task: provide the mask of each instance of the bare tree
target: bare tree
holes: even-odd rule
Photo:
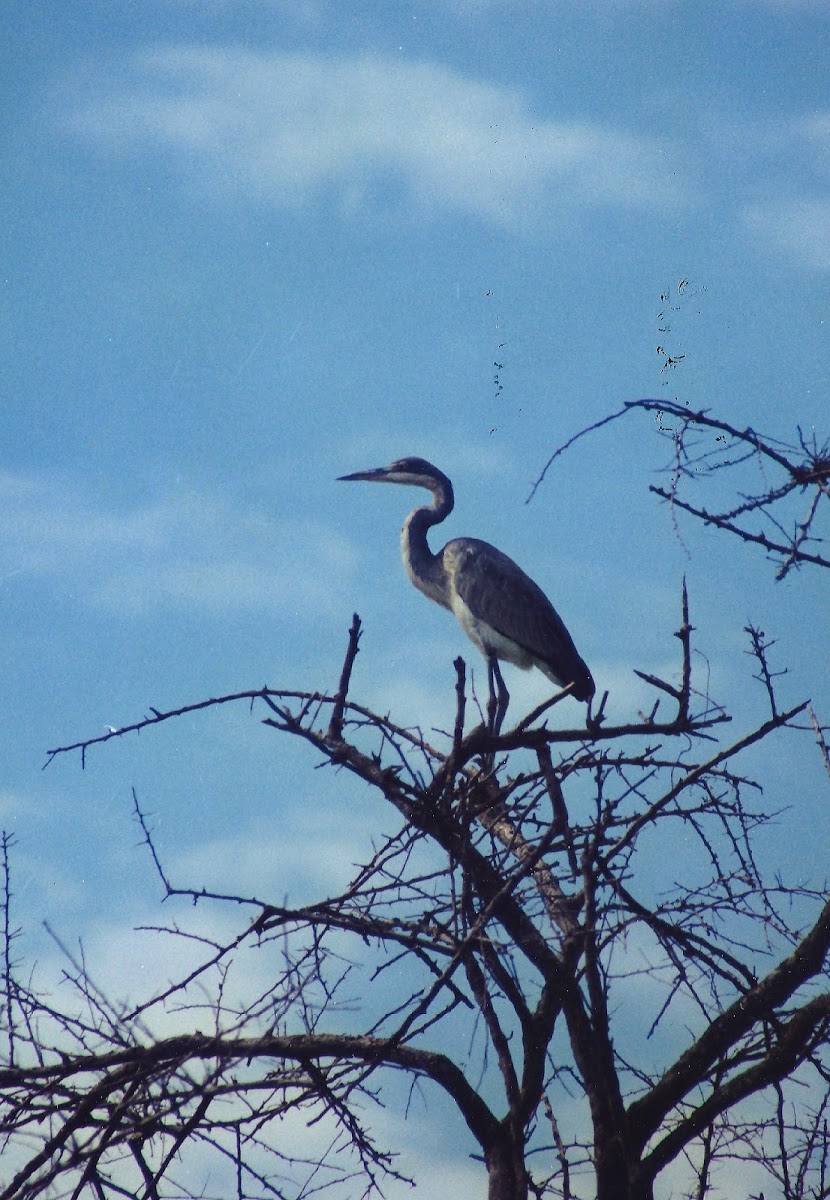
[[[169,880],[138,798],[134,809],[169,901],[239,912],[233,937],[207,936],[173,922],[157,934],[199,949],[200,959],[130,1009],[107,998],[84,959],[66,949],[64,990],[44,995],[14,957],[8,839],[3,843],[6,923],[2,1015],[5,1049],[0,1075],[1,1197],[165,1197],[213,1194],[245,1197],[371,1196],[400,1174],[393,1150],[372,1135],[374,1106],[408,1103],[395,1084],[448,1096],[481,1164],[490,1200],[542,1197],[649,1200],[666,1168],[684,1169],[689,1197],[713,1195],[723,1165],[751,1158],[785,1200],[827,1196],[830,903],[822,888],[764,873],[755,854],[758,836],[776,817],[742,763],[747,751],[769,741],[810,737],[830,770],[826,733],[806,703],[783,710],[761,634],[750,645],[770,707],[766,720],[723,739],[730,716],[698,689],[692,669],[692,629],[684,585],[676,680],[640,672],[656,697],[650,709],[619,725],[607,723],[605,697],[589,727],[553,729],[546,719],[563,692],[498,736],[467,720],[468,689],[463,660],[457,659],[455,727],[427,736],[368,709],[350,696],[361,625],[355,616],[338,685],[330,694],[257,689],[146,716],[133,725],[48,752],[49,762],[74,751],[85,765],[91,747],[218,704],[248,703],[270,732],[306,742],[317,764],[331,768],[334,812],[343,771],[357,778],[395,820],[383,836],[367,837],[365,860],[346,889],[295,908],[273,897],[216,894]],[[290,1135],[299,1116],[329,1139],[306,1153]],[[163,1032],[174,1009],[186,1031]],[[206,1191],[207,1165],[224,1184]]]
[[[553,462],[578,439],[630,413],[647,412],[654,415],[657,431],[672,443],[672,458],[665,471],[670,477],[669,487],[651,486],[650,490],[677,510],[735,536],[746,543],[761,547],[777,566],[776,579],[782,580],[794,566],[830,567],[830,556],[822,549],[827,539],[830,510],[830,442],[820,442],[814,430],[808,435],[798,426],[796,443],[788,444],[749,428],[743,430],[706,412],[675,401],[643,399],[627,403],[623,408],[577,434],[552,454],[530,493],[535,493]],[[728,477],[729,497],[720,496],[709,506],[683,498],[690,488],[721,482]]]

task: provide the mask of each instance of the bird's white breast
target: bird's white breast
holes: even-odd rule
[[[494,629],[483,620],[475,616],[456,590],[452,588],[451,599],[451,609],[465,633],[486,657],[493,653],[500,659],[510,662],[524,670],[530,669],[534,664],[534,659],[526,650]]]

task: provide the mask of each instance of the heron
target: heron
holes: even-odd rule
[[[536,667],[559,687],[570,686],[570,695],[589,704],[596,688],[591,673],[577,651],[566,626],[541,588],[508,556],[484,540],[462,537],[451,540],[435,555],[430,549],[426,535],[431,527],[444,521],[454,509],[454,493],[450,478],[422,457],[405,457],[384,467],[343,475],[340,480],[398,484],[426,489],[433,497],[431,504],[416,508],[406,517],[401,534],[401,551],[405,569],[413,585],[439,605],[451,611],[487,662],[489,695],[488,718],[492,733],[498,735],[509,703],[509,694],[498,663],[502,659],[526,670]]]

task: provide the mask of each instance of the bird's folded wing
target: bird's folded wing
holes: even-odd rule
[[[452,552],[454,569],[452,576],[454,587],[475,618],[485,622],[503,636],[514,641],[535,657],[539,657],[566,674],[571,661],[581,666],[581,661],[563,622],[542,590],[509,557],[487,543],[464,538],[456,548],[452,543],[446,549]]]

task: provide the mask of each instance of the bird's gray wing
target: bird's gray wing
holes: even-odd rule
[[[536,659],[541,660],[561,683],[576,683],[578,692],[584,692],[591,677],[562,620],[542,590],[512,559],[488,543],[474,539],[458,539],[445,547],[445,556],[449,553],[454,587],[475,618],[484,622],[498,633],[516,643]]]

